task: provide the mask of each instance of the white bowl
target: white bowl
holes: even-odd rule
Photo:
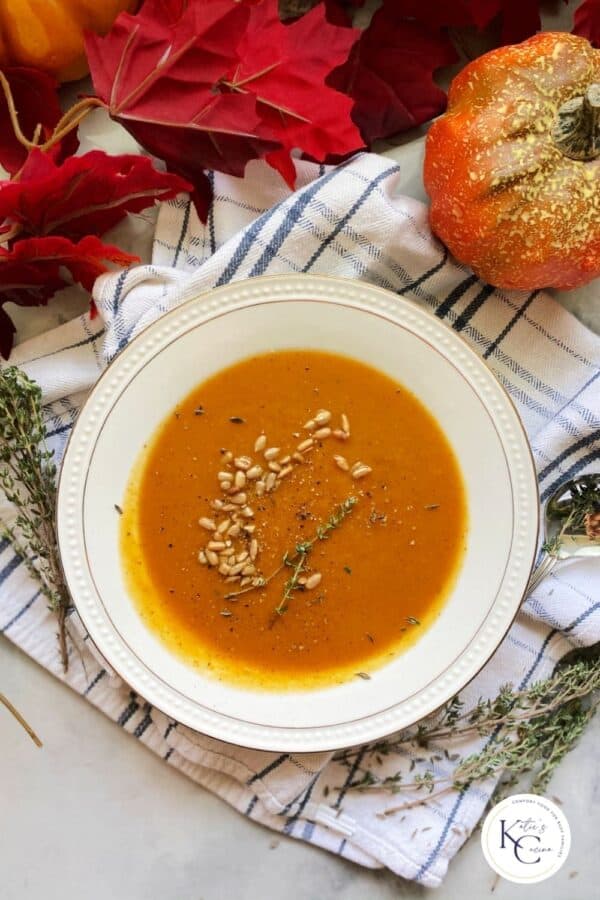
[[[318,276],[297,275],[254,278],[210,291],[163,316],[135,339],[113,362],[92,391],[76,423],[64,459],[58,495],[58,535],[64,571],[72,597],[90,636],[112,667],[145,699],[182,723],[223,740],[255,748],[297,752],[330,749],[373,740],[414,723],[452,697],[480,670],[499,644],[518,610],[535,556],[538,525],[537,483],[526,435],[510,399],[488,369],[457,334],[430,313],[389,292],[358,282]],[[144,624],[126,590],[119,557],[118,518],[113,507],[123,495],[132,465],[146,440],[176,403],[203,379],[249,355],[282,348],[311,348],[343,353],[375,366],[409,388],[435,416],[455,450],[466,486],[469,521],[468,546],[456,584],[438,618],[415,644],[373,673],[372,678],[309,691],[275,692],[245,689],[203,676],[171,652]]]

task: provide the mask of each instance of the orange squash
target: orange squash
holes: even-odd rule
[[[132,9],[138,4],[133,0],[0,0],[0,67],[15,65],[31,66],[49,72],[62,81],[68,81],[83,77],[88,70],[84,47],[84,31],[89,30],[104,34],[109,30],[116,16],[125,9]]]
[[[433,123],[427,137],[424,173],[425,186],[431,200],[430,221],[434,231],[459,261],[468,264],[481,278],[498,287],[529,290],[545,287],[572,288],[600,276],[600,53],[583,38],[563,33],[542,33],[518,45],[497,49],[473,61],[452,81],[446,113]]]

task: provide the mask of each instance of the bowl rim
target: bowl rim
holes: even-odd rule
[[[201,291],[146,325],[107,365],[92,388],[81,409],[67,440],[58,479],[56,511],[56,527],[62,572],[74,604],[93,644],[112,669],[134,690],[167,716],[193,729],[228,743],[266,751],[310,752],[329,751],[375,740],[412,725],[442,705],[467,685],[483,669],[510,629],[520,609],[536,558],[540,519],[539,490],[534,460],[528,437],[514,402],[497,377],[461,335],[427,309],[411,299],[367,282],[334,276],[295,273],[291,275],[258,276]],[[410,698],[405,698],[369,716],[329,726],[282,726],[243,722],[228,714],[209,710],[186,696],[187,703],[165,703],[135,677],[134,670],[111,652],[111,646],[99,640],[95,624],[82,603],[78,603],[73,566],[67,543],[67,527],[70,515],[65,507],[71,460],[87,414],[119,362],[133,354],[153,332],[172,332],[167,340],[156,339],[141,367],[127,370],[121,380],[126,384],[159,352],[191,330],[217,318],[250,307],[285,301],[330,303],[353,308],[365,314],[374,314],[415,334],[443,357],[473,387],[464,370],[467,366],[499,393],[525,450],[526,465],[520,467],[534,499],[527,529],[531,551],[518,574],[523,587],[515,593],[510,617],[483,652],[478,663],[417,715],[383,726],[372,726],[367,735],[343,735],[353,723],[364,722],[401,709]],[[469,364],[463,366],[402,320],[402,310],[410,317],[424,321],[447,336],[446,344],[453,343],[462,350],[461,361],[466,358]],[[229,720],[244,725],[244,740],[240,741],[223,729],[203,720],[200,728],[196,715],[190,715],[189,703],[223,723]],[[484,627],[501,593],[500,588],[482,623],[452,665],[460,661]],[[108,616],[117,637],[127,648],[137,664],[162,681],[159,675],[137,656]],[[361,303],[357,293],[369,294],[379,309]],[[117,394],[104,413],[100,434],[113,406],[120,401]],[[514,535],[505,563],[504,581],[515,547]],[[101,605],[106,608],[89,567],[92,586]],[[421,694],[443,676],[443,671],[416,693]],[[488,405],[479,399],[492,420],[501,441],[501,435]],[[167,685],[167,694],[183,696],[176,686]],[[190,319],[186,313],[195,307],[199,309],[198,319]],[[88,476],[88,469],[83,474],[84,489]],[[513,475],[513,466],[509,466],[509,475]]]

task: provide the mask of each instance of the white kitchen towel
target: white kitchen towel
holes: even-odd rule
[[[267,165],[253,161],[244,180],[217,174],[213,180],[215,201],[207,224],[202,226],[186,196],[161,206],[151,264],[100,278],[94,291],[101,317],[84,316],[16,348],[12,359],[41,383],[51,444],[59,459],[78,409],[104,366],[137,332],[163,312],[213,286],[266,273],[317,272],[367,280],[418,302],[452,326],[482,355],[512,396],[527,428],[537,464],[542,502],[562,480],[600,467],[600,341],[546,294],[495,291],[453,260],[429,231],[425,206],[398,193],[399,168],[377,155],[363,154],[341,168],[325,170],[308,163],[298,163],[298,191],[292,195]],[[477,824],[494,785],[494,779],[414,805],[423,796],[410,790],[395,796],[376,790],[360,792],[352,788],[368,768],[381,777],[402,771],[408,781],[432,764],[438,779],[451,778],[456,754],[473,753],[490,738],[446,742],[425,753],[406,734],[396,752],[383,756],[366,746],[344,762],[329,754],[296,755],[255,752],[221,743],[175,724],[135,695],[90,652],[89,642],[71,627],[77,646],[72,648],[69,674],[62,675],[57,652],[54,620],[38,590],[6,542],[0,545],[0,631],[175,767],[220,796],[245,815],[280,832],[305,840],[369,867],[386,866],[398,874],[430,886],[440,885],[450,860]],[[548,675],[567,650],[600,640],[600,566],[591,561],[572,561],[557,569],[524,605],[511,630],[487,666],[460,695],[467,707],[509,681],[522,687]]]

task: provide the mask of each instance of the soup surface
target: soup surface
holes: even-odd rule
[[[296,349],[247,358],[199,385],[163,422],[134,469],[123,505],[121,524],[122,557],[129,589],[147,625],[177,654],[214,676],[267,689],[308,688],[356,677],[369,678],[378,666],[416,640],[435,617],[451,587],[463,553],[466,537],[466,506],[460,471],[450,446],[434,419],[413,395],[385,375],[348,357]]]

